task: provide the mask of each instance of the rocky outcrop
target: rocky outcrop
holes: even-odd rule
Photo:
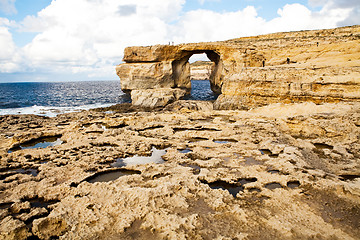
[[[156,89],[150,89],[138,90],[134,90],[131,92],[132,96],[132,104],[136,106],[140,106],[152,108],[161,107],[180,99],[182,97],[186,94],[186,91],[182,89],[160,88]]]
[[[122,89],[126,92],[137,90],[163,88],[181,88],[188,92],[191,88],[191,77],[188,59],[194,54],[205,53],[214,65],[209,78],[212,90],[220,95],[215,104],[216,109],[244,109],[276,102],[297,102],[312,101],[317,102],[358,101],[360,97],[360,26],[354,26],[333,29],[270,34],[261,36],[242,38],[221,42],[172,45],[159,45],[147,47],[130,47],[125,49],[124,56],[124,64],[118,65],[116,69],[121,82]]]

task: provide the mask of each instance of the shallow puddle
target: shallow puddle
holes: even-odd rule
[[[32,176],[36,177],[38,174],[39,173],[37,169],[26,169],[18,168],[16,169],[5,169],[3,174],[0,175],[0,180],[3,180],[10,176],[11,176],[18,173],[23,174],[31,175]]]
[[[300,182],[296,180],[297,181],[290,181],[287,183],[287,187],[292,188],[292,189],[296,188],[300,186]]]
[[[106,182],[113,181],[119,178],[119,177],[136,174],[141,174],[141,172],[140,171],[136,171],[124,169],[118,169],[114,170],[111,170],[97,173],[91,176],[84,180],[90,183],[101,182]]]
[[[176,132],[189,131],[221,131],[220,129],[212,128],[197,126],[199,127],[188,128],[184,127],[180,127],[174,128],[172,129]]]
[[[278,154],[272,154],[272,152],[270,150],[266,149],[259,149],[260,153],[263,155],[267,155],[273,158],[274,158],[278,157]]]
[[[259,161],[252,157],[244,157],[245,161],[244,164],[247,165],[262,165],[262,162]]]
[[[274,183],[269,183],[265,185],[265,188],[267,188],[271,190],[279,188],[283,188],[282,187],[279,183],[273,182]]]
[[[123,128],[127,126],[128,126],[128,125],[121,123],[122,124],[114,125],[106,125],[107,129],[118,129]]]
[[[185,148],[187,149],[179,150],[177,150],[181,153],[189,153],[193,151],[189,148]]]
[[[24,174],[31,175],[35,177],[38,175],[38,170],[36,169],[15,169],[15,172],[18,173]]]
[[[140,156],[136,155],[132,157],[122,158],[117,159],[116,162],[112,163],[111,166],[114,167],[121,167],[135,165],[151,163],[155,163],[159,164],[164,163],[164,161],[162,157],[165,153],[166,155],[166,149],[162,150],[159,150],[154,147],[152,149],[152,154],[150,157],[144,156]]]
[[[208,183],[207,181],[203,180],[201,182],[209,185],[211,189],[219,189],[226,190],[234,197],[236,197],[237,193],[244,190],[244,187],[240,185],[227,183],[227,182],[219,180],[219,181],[212,182]]]
[[[212,117],[205,117],[207,118],[192,119],[189,120],[191,121],[195,121],[199,123],[205,123],[212,122],[214,118]]]
[[[213,142],[221,144],[231,143],[235,143],[239,141],[232,139],[220,139],[218,140],[213,140]]]
[[[239,183],[242,185],[244,185],[248,183],[256,182],[257,180],[257,178],[242,178],[238,180],[238,184]]]
[[[268,170],[269,173],[274,174],[278,174],[281,172],[279,170],[271,169],[273,170]]]
[[[200,137],[196,137],[191,139],[190,138],[189,143],[193,143],[202,141],[206,141],[210,139]]]
[[[55,136],[53,137],[47,137],[41,138],[27,142],[24,143],[17,147],[11,149],[7,152],[9,153],[20,150],[25,149],[45,148],[48,147],[53,146],[57,146],[62,144],[64,142],[59,138],[62,136]]]
[[[344,181],[351,181],[357,179],[355,178],[360,178],[360,175],[350,174],[343,174],[345,175],[340,175],[341,180]]]
[[[138,131],[140,132],[141,131],[153,130],[163,128],[165,127],[162,125],[158,125],[156,126],[151,126],[143,128],[137,129],[135,130]]]
[[[262,191],[258,188],[251,188],[250,187],[249,192],[260,192]]]

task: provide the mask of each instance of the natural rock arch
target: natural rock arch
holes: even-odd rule
[[[172,45],[160,45],[141,47],[129,47],[124,50],[124,63],[117,66],[116,70],[121,82],[122,90],[131,94],[131,98],[134,105],[150,106],[164,106],[183,97],[191,89],[190,68],[188,61],[191,55],[198,53],[205,53],[211,61],[215,62],[215,68],[210,76],[211,88],[215,93],[220,94],[213,105],[215,109],[247,109],[272,103],[283,103],[313,101],[317,103],[343,101],[360,101],[360,73],[357,59],[359,55],[358,49],[353,47],[359,45],[354,33],[359,32],[360,26],[354,26],[327,30],[319,30],[288,33],[278,33],[260,36],[235,39],[221,42],[195,43]],[[287,58],[293,60],[285,65]]]
[[[172,63],[173,80],[176,86],[180,88],[185,88],[188,92],[191,88],[190,65],[189,60],[192,55],[205,53],[210,60],[215,63],[213,68],[209,79],[211,88],[212,91],[217,94],[221,94],[221,85],[218,85],[221,74],[221,67],[222,67],[220,54],[212,50],[195,50],[191,51],[182,51],[180,59],[175,59]]]
[[[124,92],[130,93],[133,104],[149,107],[165,106],[167,104],[182,98],[191,92],[190,65],[188,61],[193,54],[198,54],[205,53],[210,60],[215,63],[214,68],[210,76],[210,82],[211,90],[217,95],[221,95],[224,73],[224,62],[221,54],[226,51],[222,46],[210,44],[198,44],[189,45],[186,44],[182,45],[158,45],[146,47],[130,47],[125,49],[123,59],[126,63],[117,66],[116,71],[121,80],[121,87]]]

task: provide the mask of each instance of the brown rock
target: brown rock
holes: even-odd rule
[[[159,88],[157,89],[135,90],[131,91],[132,104],[136,106],[140,106],[153,108],[158,107],[162,107],[179,99],[185,95],[187,91],[180,89],[163,88]]]
[[[59,217],[45,217],[47,218],[38,219],[34,220],[32,230],[33,233],[41,239],[48,239],[53,236],[60,236],[69,229],[69,227],[65,220]]]
[[[0,222],[0,239],[5,240],[12,240],[17,239],[22,240],[27,239],[27,237],[31,236],[31,233],[29,233],[28,229],[24,223],[18,220],[13,218],[9,216],[5,218]]]
[[[171,62],[155,62],[153,63],[139,63],[125,64],[117,66],[117,72],[119,76],[122,80],[121,85],[122,90],[127,91],[141,89],[170,88],[176,86],[172,77],[172,66]]]

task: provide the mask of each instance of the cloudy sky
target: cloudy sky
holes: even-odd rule
[[[120,63],[123,56],[123,50],[126,46],[143,45],[166,44],[170,41],[176,43],[224,40],[244,36],[248,36],[281,31],[289,31],[328,28],[351,25],[360,24],[360,0],[354,0],[51,0],[0,0],[0,82],[39,81],[116,80],[114,66]]]

